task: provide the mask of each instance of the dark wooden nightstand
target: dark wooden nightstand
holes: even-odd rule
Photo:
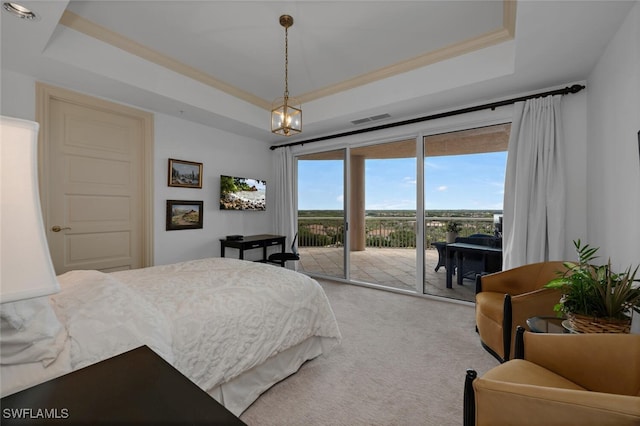
[[[134,425],[142,424],[167,425],[246,425],[181,373],[146,346],[138,348],[0,399],[2,425],[19,424],[23,425],[44,424],[87,425],[104,424]]]

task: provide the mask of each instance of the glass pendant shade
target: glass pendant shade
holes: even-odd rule
[[[285,136],[291,136],[302,132],[302,111],[299,107],[295,107],[290,104],[291,98],[287,100],[281,98],[273,104],[275,105],[271,112],[271,131],[274,133]]]

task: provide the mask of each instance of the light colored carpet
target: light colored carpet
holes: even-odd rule
[[[333,308],[343,336],[342,344],[325,356],[321,356],[303,365],[298,372],[265,392],[240,418],[250,426],[287,425],[434,425],[441,426],[462,424],[463,412],[463,391],[466,368],[474,368],[481,374],[499,363],[481,347],[475,328],[474,307],[425,299],[345,284],[321,281]]]

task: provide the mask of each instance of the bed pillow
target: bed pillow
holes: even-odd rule
[[[7,365],[41,362],[45,367],[54,362],[58,355],[63,349],[67,336],[66,330],[56,316],[48,296],[6,303],[0,305],[0,364]]]
[[[71,271],[58,277],[62,291],[52,297],[57,312],[67,328],[71,345],[71,365],[73,369],[81,368],[143,345],[148,346],[170,363],[173,361],[172,340],[169,322],[159,310],[139,294],[109,274],[96,271]]]

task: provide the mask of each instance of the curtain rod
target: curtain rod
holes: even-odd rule
[[[586,87],[583,85],[576,84],[563,88],[536,94],[528,95],[500,101],[439,113],[427,116],[420,117],[393,123],[389,123],[376,126],[319,137],[301,141],[278,145],[272,145],[269,149],[273,150],[284,147],[301,145],[332,139],[380,130],[407,125],[430,120],[468,113],[486,109],[491,109],[512,104],[530,99],[545,97],[551,95],[563,95],[577,93]]]

